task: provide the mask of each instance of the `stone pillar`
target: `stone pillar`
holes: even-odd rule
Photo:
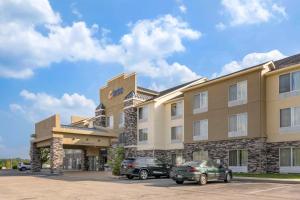
[[[52,140],[50,148],[50,161],[51,173],[62,173],[63,165],[63,157],[64,153],[63,146],[63,138],[55,137]]]
[[[31,159],[31,163],[32,169],[30,169],[34,172],[40,172],[42,167],[41,158],[41,154],[40,150],[35,143],[31,142],[30,155]]]
[[[101,102],[97,108],[96,107],[95,116],[96,118],[94,122],[94,125],[104,127],[106,127],[106,123],[105,108],[103,104]]]

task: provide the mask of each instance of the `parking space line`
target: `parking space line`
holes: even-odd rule
[[[286,186],[275,187],[261,190],[257,190],[250,192],[246,193],[249,194],[253,194],[263,192],[269,191],[273,190],[287,188],[292,186],[289,185],[284,185]]]

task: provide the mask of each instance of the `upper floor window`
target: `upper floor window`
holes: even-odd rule
[[[280,125],[281,131],[287,131],[297,129],[295,130],[300,130],[300,107],[290,107],[292,108],[288,108],[280,109]]]
[[[110,116],[106,117],[106,127],[113,128],[114,127],[113,116]]]
[[[142,107],[139,107],[138,110],[138,117],[139,121],[147,121],[148,117],[148,107],[146,106]]]
[[[125,117],[124,111],[123,113],[122,111],[119,115],[119,128],[124,127]]]
[[[196,140],[207,140],[208,138],[208,120],[206,119],[203,120],[195,121],[193,125],[193,139]]]
[[[228,106],[230,107],[247,103],[247,81],[245,80],[246,81],[237,82],[237,83],[230,86],[229,87],[229,97]]]
[[[248,120],[247,113],[239,113],[241,114],[236,114],[229,116],[229,129],[228,136],[231,137],[247,136],[247,128]]]
[[[198,113],[207,112],[208,108],[208,91],[204,91],[199,93],[194,96],[193,105],[193,112],[194,114]]]
[[[171,127],[171,141],[172,143],[181,142],[182,140],[182,126],[177,126],[175,127]]]
[[[296,71],[298,72],[287,73],[289,74],[284,74],[279,76],[279,94],[292,92],[296,91],[300,91],[300,71]]]
[[[146,143],[148,140],[148,129],[144,128],[145,129],[139,129],[138,135],[138,139],[139,143]]]
[[[182,109],[183,105],[182,107],[182,102],[178,102],[176,103],[172,103],[171,106],[171,117],[173,118],[177,118],[182,116]]]

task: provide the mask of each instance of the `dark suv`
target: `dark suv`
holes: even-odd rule
[[[143,180],[147,179],[149,176],[153,176],[157,178],[159,178],[162,176],[169,177],[170,169],[171,171],[171,166],[156,159],[151,157],[139,157],[135,158],[130,158],[126,159],[122,162],[121,167],[120,174],[123,175],[127,175],[125,176],[129,179],[135,178],[133,177],[138,177]]]

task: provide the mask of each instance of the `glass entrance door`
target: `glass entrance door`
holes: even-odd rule
[[[63,168],[65,170],[81,170],[82,168],[82,150],[78,149],[65,149],[64,151]]]

